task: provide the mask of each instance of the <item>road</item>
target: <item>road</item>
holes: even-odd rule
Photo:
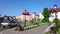
[[[14,28],[8,29],[1,32],[0,33],[1,34],[44,34],[44,30],[48,27],[48,24],[46,24],[39,26],[28,30],[22,31],[14,31]]]

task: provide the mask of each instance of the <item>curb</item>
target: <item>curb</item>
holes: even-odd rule
[[[54,24],[54,23],[51,25],[46,29],[45,30],[44,32],[48,32],[50,30],[50,26],[51,28]]]
[[[42,23],[44,24],[35,25],[23,28],[25,29],[23,30],[29,29],[42,25],[46,24],[47,23]]]

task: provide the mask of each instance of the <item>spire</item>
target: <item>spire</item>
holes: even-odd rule
[[[26,9],[23,11],[28,11]]]
[[[57,8],[57,5],[56,4],[52,7]]]

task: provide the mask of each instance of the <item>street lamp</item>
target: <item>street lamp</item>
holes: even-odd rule
[[[54,7],[55,11],[54,10],[55,14],[56,22],[55,21],[56,25],[56,31],[58,31],[58,27],[57,18],[57,9],[56,11],[57,5],[55,3]]]
[[[24,22],[25,25],[23,26],[26,26],[26,15],[29,15],[29,11],[28,13],[27,10],[23,10],[26,11],[21,14],[25,15],[25,24]]]

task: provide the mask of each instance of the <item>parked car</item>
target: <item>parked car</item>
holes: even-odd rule
[[[18,22],[11,22],[7,25],[10,26],[17,26]]]
[[[5,22],[1,22],[1,27],[4,28],[8,28],[8,24],[10,23]]]
[[[1,22],[1,25],[4,26],[12,27],[17,25],[17,22]]]
[[[5,22],[1,22],[1,25],[4,26],[8,26],[9,23]]]

